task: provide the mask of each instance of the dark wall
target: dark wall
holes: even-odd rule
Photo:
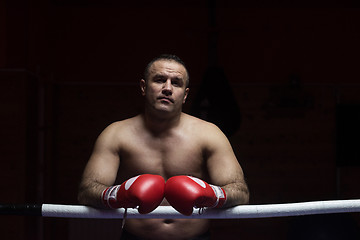
[[[139,2],[122,4],[111,1],[18,1],[0,2],[0,71],[2,144],[0,149],[3,163],[0,169],[1,202],[20,203],[24,202],[76,204],[77,187],[85,164],[91,152],[96,137],[109,123],[135,115],[142,109],[138,85],[145,65],[152,57],[161,53],[176,53],[187,63],[191,78],[190,96],[184,108],[185,112],[192,113],[207,86],[213,84],[207,97],[211,100],[209,111],[225,117],[215,119],[220,126],[223,121],[236,125],[229,138],[244,170],[251,192],[251,204],[262,204],[337,199],[359,198],[360,192],[357,186],[360,160],[356,146],[358,127],[357,122],[360,100],[359,94],[360,12],[352,2],[326,1],[326,7],[305,1],[290,3],[257,1],[253,2],[221,1],[212,9],[214,1]],[[119,221],[108,220],[49,219],[1,216],[1,231],[8,239],[57,239],[94,238],[101,235],[118,236]],[[297,218],[225,220],[214,222],[214,235],[219,239],[226,233],[227,239],[287,239],[296,224],[301,224]],[[205,73],[214,65],[223,71],[222,80],[212,83]],[[235,115],[223,109],[231,109],[237,113],[235,123],[228,118]],[[351,213],[351,220],[358,227],[359,216]],[[219,96],[231,99],[224,104]],[[228,103],[236,108],[226,108]],[[223,107],[216,106],[220,101]]]

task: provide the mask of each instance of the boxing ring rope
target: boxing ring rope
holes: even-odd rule
[[[278,204],[252,205],[243,205],[225,209],[204,209],[201,213],[196,208],[191,216],[186,216],[179,213],[170,206],[160,206],[152,212],[148,214],[139,214],[137,209],[127,209],[127,218],[151,218],[184,219],[188,218],[207,219],[229,219],[252,218],[265,218],[324,214],[352,212],[360,212],[360,199],[356,200],[332,200],[294,203]],[[103,210],[81,205],[38,204],[9,204],[7,205],[0,205],[0,215],[20,215],[49,217],[66,218],[88,218],[111,219],[123,219],[125,209],[107,210]]]

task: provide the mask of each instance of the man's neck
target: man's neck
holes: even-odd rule
[[[172,116],[163,116],[155,115],[145,111],[143,115],[144,124],[147,129],[152,133],[156,135],[159,135],[166,134],[173,129],[179,125],[182,114],[182,113]]]

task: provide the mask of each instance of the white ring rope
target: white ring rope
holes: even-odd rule
[[[307,202],[280,204],[252,205],[243,205],[225,209],[206,209],[200,213],[196,208],[191,216],[186,216],[179,213],[170,206],[160,206],[152,212],[148,214],[139,214],[137,209],[128,209],[127,218],[163,218],[180,219],[191,218],[214,219],[229,219],[252,218],[261,218],[280,217],[293,216],[336,213],[353,212],[360,212],[360,200],[332,200],[328,201],[323,201]],[[124,209],[110,210],[102,210],[80,205],[66,205],[44,204],[43,203],[41,216],[46,217],[82,218],[94,218],[119,219],[123,218],[124,213]]]
[[[170,206],[160,206],[152,212],[148,214],[139,214],[137,209],[128,209],[127,214],[127,218],[151,218],[184,219],[188,218],[207,219],[229,219],[252,218],[261,218],[282,217],[321,214],[341,213],[350,212],[360,212],[360,199],[355,200],[338,200],[320,201],[293,203],[279,204],[251,205],[242,205],[225,209],[205,209],[202,211],[196,208],[191,216],[186,216],[179,213]],[[68,218],[89,218],[112,219],[123,219],[125,210],[123,208],[114,210],[105,210],[79,205],[42,204],[14,204],[0,205],[0,215],[19,215],[51,217]]]

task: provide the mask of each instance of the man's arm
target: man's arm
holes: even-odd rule
[[[78,199],[80,204],[88,205],[96,207],[105,207],[101,200],[102,192],[109,186],[113,185],[116,179],[118,168],[120,163],[119,154],[119,143],[116,132],[117,124],[112,124],[103,131],[98,138],[95,144],[93,152],[85,168],[79,188]]]
[[[227,197],[224,207],[231,207],[242,204],[248,204],[249,200],[249,193],[247,185],[245,181],[243,171],[238,161],[228,140],[224,134],[216,126],[212,125],[209,131],[207,131],[207,149],[206,153],[207,161],[207,166],[210,177],[211,184],[221,186],[225,190]]]

